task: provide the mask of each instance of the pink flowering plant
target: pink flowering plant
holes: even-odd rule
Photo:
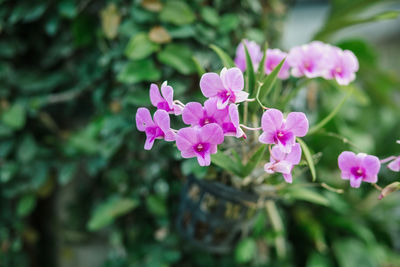
[[[218,47],[212,46],[225,66],[217,72],[206,72],[200,68],[201,76],[198,89],[204,97],[204,102],[183,102],[173,98],[174,90],[165,80],[160,88],[155,84],[151,84],[149,93],[151,102],[156,110],[153,117],[147,108],[139,108],[136,114],[136,128],[146,134],[145,150],[151,149],[156,139],[174,142],[182,158],[195,158],[200,166],[216,165],[236,177],[242,178],[243,183],[253,182],[259,184],[268,181],[268,177],[275,174],[282,175],[283,183],[292,183],[296,178],[294,171],[299,165],[308,165],[312,180],[316,180],[315,160],[303,138],[309,134],[313,134],[325,126],[336,114],[347,97],[325,118],[311,126],[305,113],[294,110],[289,110],[291,101],[304,84],[312,79],[319,79],[336,83],[340,86],[346,86],[355,80],[359,66],[356,56],[350,51],[317,41],[293,48],[286,52],[276,49],[262,49],[255,41],[244,40],[238,45],[234,61]],[[394,155],[382,160],[375,156],[345,151],[338,156],[338,164],[342,179],[349,180],[351,187],[358,188],[364,182],[373,184],[381,193],[381,198],[398,188],[400,184],[394,183],[383,189],[377,185],[381,164],[388,163],[387,168],[395,172],[400,172],[400,155]],[[179,119],[186,125],[178,129],[171,128],[170,115]],[[283,82],[286,87],[285,93],[279,92],[279,87]],[[334,191],[340,191],[325,184],[320,185]]]

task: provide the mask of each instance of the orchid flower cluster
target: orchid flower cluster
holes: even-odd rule
[[[278,109],[265,107],[260,101],[258,92],[256,99],[250,98],[249,89],[245,90],[244,72],[249,75],[247,67],[252,65],[253,69],[267,76],[271,75],[282,80],[288,79],[290,75],[297,77],[335,79],[339,85],[347,85],[355,79],[355,74],[358,70],[358,61],[354,54],[350,51],[317,41],[293,48],[287,53],[277,49],[268,49],[262,53],[260,46],[253,41],[244,40],[237,48],[234,62],[237,67],[223,68],[219,73],[209,72],[202,75],[199,85],[201,91],[206,99],[204,103],[190,102],[185,104],[178,100],[173,99],[174,90],[166,81],[162,84],[160,90],[156,84],[151,84],[149,93],[152,105],[157,108],[152,118],[150,111],[145,106],[138,109],[136,115],[136,123],[138,130],[146,133],[145,149],[150,151],[156,138],[175,143],[183,158],[196,158],[200,166],[209,166],[211,162],[211,155],[217,153],[218,146],[224,142],[226,137],[238,138],[242,143],[248,138],[244,130],[253,132],[259,147],[267,145],[269,152],[269,162],[264,164],[264,171],[269,174],[276,173],[281,173],[286,182],[292,183],[292,171],[294,166],[300,163],[303,145],[298,144],[297,139],[305,136],[309,129],[309,123],[305,114],[301,112],[291,112],[286,116]],[[376,185],[381,164],[389,162],[388,169],[400,172],[400,156],[392,156],[381,161],[375,156],[362,153],[356,154],[350,151],[343,151],[338,158],[338,164],[341,171],[342,179],[349,180],[351,187],[359,188],[363,181]],[[245,114],[239,114],[239,109],[247,111],[248,105],[258,103],[263,110],[260,122],[260,127],[253,128],[245,125]],[[170,115],[180,116],[186,127],[176,130],[170,127]],[[263,86],[260,81],[258,90]]]
[[[242,71],[238,67],[228,68],[223,68],[219,74],[211,72],[204,74],[200,79],[200,90],[207,99],[204,103],[192,102],[185,104],[178,100],[173,101],[173,89],[165,81],[161,86],[161,94],[156,84],[150,86],[150,101],[157,109],[152,119],[150,112],[146,107],[139,108],[136,115],[136,123],[139,130],[145,132],[147,137],[144,149],[151,149],[155,139],[163,139],[167,141],[175,141],[177,147],[180,151],[183,158],[191,158],[196,157],[200,166],[208,166],[211,162],[211,154],[217,153],[217,146],[221,144],[226,136],[232,136],[236,138],[247,138],[243,129],[257,131],[262,129],[263,133],[259,137],[259,143],[274,145],[271,149],[270,161],[263,167],[267,173],[281,172],[287,182],[292,182],[291,172],[294,165],[300,164],[301,150],[300,146],[296,141],[296,137],[304,137],[309,129],[308,121],[304,113],[298,112],[290,112],[285,119],[282,112],[276,109],[268,109],[262,115],[260,128],[253,128],[240,124],[239,104],[249,100],[249,94],[244,91],[244,79]],[[188,127],[176,130],[170,128],[170,118],[168,114],[181,115],[183,121]]]
[[[355,74],[359,68],[358,60],[354,54],[348,50],[343,50],[337,47],[318,41],[314,41],[310,43],[300,46],[293,47],[288,53],[284,52],[279,49],[267,49],[264,69],[266,74],[270,74],[275,67],[285,58],[287,58],[278,75],[279,79],[288,79],[290,74],[295,77],[303,77],[312,78],[321,77],[329,80],[334,79],[341,85],[347,85],[355,79]],[[245,44],[252,60],[254,69],[257,69],[262,60],[263,54],[259,45],[253,41],[244,40],[238,47],[236,53],[235,63],[243,72],[246,68],[246,58],[244,44]]]

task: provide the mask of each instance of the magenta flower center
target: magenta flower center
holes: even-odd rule
[[[207,152],[209,150],[209,146],[211,146],[207,143],[199,143],[197,144],[193,147],[196,153],[200,154],[203,158],[204,156]]]
[[[207,117],[207,116],[203,118],[202,118],[199,123],[201,127],[202,126],[203,126],[207,124],[214,123],[217,121],[212,117]]]
[[[275,143],[278,143],[278,141],[284,145],[285,145],[289,138],[290,138],[289,134],[284,132],[285,131],[278,130],[276,133],[275,137],[274,138]]]
[[[341,67],[337,67],[335,70],[337,74],[341,74],[342,72],[342,68]]]
[[[308,61],[307,60],[304,64],[304,68],[308,71],[311,72],[313,68],[313,64],[312,64]]]
[[[218,93],[219,98],[220,98],[225,102],[229,100],[231,103],[235,103],[236,100],[235,95],[231,90],[224,90],[226,91],[222,91]]]
[[[161,101],[163,102],[159,102],[157,105],[157,108],[160,109],[164,110],[168,112],[172,111],[172,110],[169,106],[168,102],[166,101]]]
[[[150,141],[152,141],[159,137],[164,137],[164,133],[161,129],[161,128],[157,126],[153,126],[151,127],[147,127],[145,130],[146,134],[150,139]]]
[[[365,178],[366,177],[365,170],[364,168],[360,167],[352,167],[350,171],[353,176],[357,179],[361,178]]]

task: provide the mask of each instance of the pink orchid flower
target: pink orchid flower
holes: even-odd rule
[[[350,180],[350,187],[359,188],[362,181],[372,183],[376,183],[378,179],[377,175],[380,169],[381,164],[378,158],[374,156],[363,153],[356,154],[352,152],[348,151],[344,151],[339,155],[338,160],[338,164],[341,171],[341,175],[342,179],[346,180]]]
[[[227,106],[228,112],[228,116],[225,117],[223,122],[221,126],[223,130],[225,136],[236,136],[234,137],[239,138],[243,137],[246,138],[246,136],[242,129],[240,127],[239,115],[238,106],[235,104],[230,104],[228,108]]]
[[[206,166],[210,165],[211,161],[211,154],[215,154],[217,151],[217,145],[222,143],[224,139],[223,131],[216,123],[212,123],[206,125],[202,127],[189,127],[180,129],[177,133],[176,139],[176,143],[177,147],[181,152],[182,158],[190,158],[197,157],[198,162],[200,166]]]
[[[269,109],[263,113],[261,124],[263,132],[259,138],[259,142],[267,144],[277,144],[284,153],[290,153],[295,142],[295,137],[301,137],[305,136],[308,131],[309,125],[308,121],[304,113],[300,112],[293,112],[289,113],[286,119],[283,118],[282,112],[276,109]]]
[[[224,120],[228,115],[227,109],[221,110],[217,108],[217,99],[207,99],[204,104],[204,108],[199,102],[190,102],[186,104],[184,109],[182,113],[182,119],[184,123],[193,126],[199,126],[201,127],[207,124],[216,123],[221,125]]]
[[[246,55],[244,47],[243,42],[245,43],[249,53],[251,60],[252,61],[254,70],[257,70],[260,62],[263,56],[263,54],[260,47],[257,43],[253,41],[249,41],[245,39],[238,46],[236,50],[236,56],[234,61],[236,66],[243,72],[246,70]]]
[[[200,87],[202,92],[205,97],[217,99],[217,109],[224,109],[228,104],[233,103],[237,103],[245,101],[248,97],[249,94],[243,90],[244,86],[244,81],[243,74],[239,68],[231,68],[229,69],[223,68],[220,74],[212,73],[205,73],[201,78],[200,83]]]
[[[355,79],[355,72],[358,72],[359,67],[358,61],[355,55],[351,51],[347,50],[342,51],[342,50],[336,47],[331,47],[329,50],[329,54],[330,62],[329,66],[324,74],[324,79],[336,79],[337,83],[341,85],[347,85]]]
[[[312,43],[292,48],[289,53],[287,60],[288,64],[292,67],[292,75],[296,77],[300,77],[305,76],[308,78],[313,78],[317,77],[322,76],[328,63],[328,59],[326,55],[328,50],[330,46],[318,41],[311,42]]]
[[[275,68],[288,54],[284,52],[279,49],[267,49],[267,53],[265,63],[265,72],[266,74],[270,74]],[[281,69],[278,74],[278,78],[283,79],[287,79],[290,75],[289,70],[290,66],[288,62],[286,60],[283,64]]]
[[[387,166],[389,169],[395,172],[399,172],[400,170],[400,156],[396,157],[395,156],[394,160],[391,161]]]
[[[173,103],[173,89],[171,86],[167,85],[167,81],[164,81],[161,86],[161,95],[159,89],[157,85],[153,83],[150,87],[150,98],[152,105],[160,109],[176,115],[180,115],[182,112],[182,107]]]
[[[292,176],[291,171],[292,173],[293,166],[299,164],[301,157],[301,153],[302,153],[300,145],[297,142],[293,147],[290,153],[285,153],[281,150],[279,146],[274,146],[271,151],[270,161],[264,165],[264,170],[268,173],[273,173],[278,172],[282,173],[284,178],[287,183],[292,183]]]
[[[155,112],[154,117],[154,122],[151,116],[150,111],[146,108],[141,108],[137,109],[136,118],[136,125],[138,130],[146,133],[146,139],[144,147],[145,150],[150,150],[154,143],[155,139],[164,139],[167,141],[175,141],[175,133],[171,130],[170,125],[170,119],[168,113],[164,110],[159,109]]]

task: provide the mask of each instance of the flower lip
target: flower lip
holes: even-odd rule
[[[350,169],[351,174],[355,177],[354,178],[358,179],[359,178],[364,178],[366,177],[365,170],[364,168],[360,167],[354,167]]]
[[[200,119],[199,124],[200,126],[204,126],[204,125],[212,123],[216,123],[217,121],[216,122],[215,118],[206,116],[204,118]]]

